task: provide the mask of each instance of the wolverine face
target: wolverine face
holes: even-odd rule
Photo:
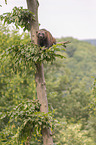
[[[45,32],[38,30],[40,31],[35,32],[37,33],[37,37],[41,40],[43,39],[43,41],[46,37],[46,36]]]

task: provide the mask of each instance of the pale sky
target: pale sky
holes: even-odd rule
[[[96,39],[96,0],[39,0],[39,5],[40,3],[39,9],[39,13],[38,15],[39,19],[39,23],[41,24],[40,28],[44,28],[50,31],[54,37],[58,38],[63,37],[72,37],[78,39]],[[23,8],[27,8],[26,0],[7,0],[9,4],[5,5],[4,1],[6,0],[0,0],[0,5],[2,5],[2,7],[0,7],[0,14],[7,12],[10,12],[14,6],[23,6]]]

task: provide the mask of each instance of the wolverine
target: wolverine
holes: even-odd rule
[[[36,30],[37,38],[37,42],[40,47],[46,46],[45,47],[45,48],[49,48],[50,47],[54,44],[56,44],[56,39],[52,36],[50,32],[45,29],[41,29],[37,31]]]

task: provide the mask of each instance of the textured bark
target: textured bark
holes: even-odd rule
[[[37,95],[40,105],[41,103],[40,111],[46,113],[48,113],[48,104],[46,90],[46,86],[44,76],[43,64],[39,63],[36,66],[36,75],[35,79],[37,88]],[[38,19],[38,7],[39,5],[38,0],[27,0],[27,5],[29,10],[34,13],[35,17],[35,20],[33,20],[30,22],[31,32],[31,39],[33,43],[37,44],[37,39],[36,32],[39,28]],[[44,128],[42,131],[43,140],[43,144],[46,145],[53,145],[53,142],[51,134],[50,128]]]
[[[36,68],[37,68],[36,74],[36,78],[37,90],[37,96],[41,105],[40,110],[42,112],[48,113],[48,104],[47,100],[46,87],[44,76],[43,64],[37,64]]]
[[[39,4],[37,0],[27,0],[27,6],[29,10],[33,13],[34,13],[35,20],[32,19],[30,23],[31,32],[30,30],[31,34],[31,41],[36,44],[37,44],[37,40],[36,31],[39,30],[38,17],[38,8]]]
[[[37,90],[37,94],[39,101],[41,105],[40,110],[41,112],[48,113],[48,104],[46,90],[46,86],[44,76],[43,64],[40,65],[39,63],[36,68],[37,68],[36,77]],[[50,128],[44,128],[42,131],[43,140],[43,144],[46,145],[53,145],[53,141],[51,132]]]

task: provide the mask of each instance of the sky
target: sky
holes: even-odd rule
[[[96,0],[38,0],[39,2],[38,17],[40,25],[40,29],[43,28],[44,28],[51,32],[53,36],[57,38],[64,37],[72,37],[80,40],[85,39],[96,39]],[[27,8],[26,0],[7,0],[8,4],[6,5],[4,1],[6,0],[0,0],[0,5],[2,5],[2,7],[0,7],[0,14],[7,12],[11,12],[11,11],[14,6],[19,6],[17,7],[23,6],[23,8]]]

